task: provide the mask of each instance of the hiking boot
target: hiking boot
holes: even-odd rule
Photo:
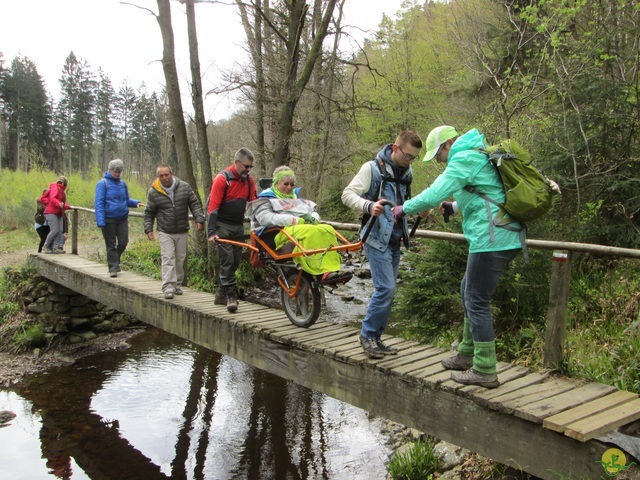
[[[500,384],[496,373],[488,374],[482,373],[471,368],[463,372],[452,372],[451,379],[459,383],[467,385],[475,385],[487,388],[497,388]]]
[[[224,288],[223,287],[219,287],[216,293],[214,300],[214,304],[217,305],[225,305],[226,303],[226,293]]]
[[[384,358],[385,354],[378,346],[376,339],[361,337],[360,335],[359,340],[361,345],[363,349],[365,354],[370,358],[375,359],[380,359]]]
[[[61,254],[66,254],[66,251],[61,248],[55,248],[54,251],[54,253]]]
[[[117,273],[116,271],[113,271],[109,272],[110,277],[117,277]]]
[[[473,356],[467,356],[457,353],[456,355],[446,358],[441,361],[441,365],[448,370],[453,370],[464,371],[472,368],[473,364]]]
[[[376,339],[375,341],[378,348],[380,350],[386,355],[394,355],[398,354],[398,348],[386,344],[380,339]]]
[[[171,290],[166,290],[164,293],[164,298],[167,299],[173,299],[174,297],[174,292]]]
[[[44,253],[47,254],[53,254],[55,253],[51,248],[47,247],[44,248]]]
[[[227,297],[227,310],[232,313],[236,311],[238,307],[238,303],[236,290],[235,286],[231,286],[233,287],[227,287],[226,295]]]
[[[183,295],[183,291],[180,287],[176,287],[174,291],[175,295]]]

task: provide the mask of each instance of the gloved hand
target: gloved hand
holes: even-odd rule
[[[405,215],[405,214],[401,205],[392,208],[392,213],[395,221],[401,220]]]
[[[454,214],[453,202],[443,201],[440,206],[440,209],[444,217],[445,222],[448,223],[449,221],[449,217]]]
[[[302,224],[314,224],[314,225],[319,223],[317,219],[311,215],[309,214],[305,214],[301,216],[300,219],[303,220]]]

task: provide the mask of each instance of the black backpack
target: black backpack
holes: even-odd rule
[[[46,222],[46,218],[44,214],[45,207],[46,206],[41,203],[40,199],[36,199],[37,206],[37,210],[34,216],[34,218],[35,222],[41,225],[42,225]]]

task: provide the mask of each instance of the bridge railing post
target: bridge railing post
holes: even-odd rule
[[[546,335],[544,357],[544,367],[555,370],[561,367],[566,337],[568,311],[568,302],[570,286],[571,269],[570,254],[570,250],[554,250],[552,258],[552,267],[550,283],[549,303],[547,315]]]
[[[72,252],[73,255],[78,255],[78,227],[79,229],[78,222],[79,215],[77,209],[72,209],[72,216],[70,228],[71,228]]]

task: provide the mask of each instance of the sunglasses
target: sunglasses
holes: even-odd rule
[[[255,166],[252,165],[249,165],[245,164],[242,162],[238,161],[238,163],[239,163],[246,169],[251,169]]]

